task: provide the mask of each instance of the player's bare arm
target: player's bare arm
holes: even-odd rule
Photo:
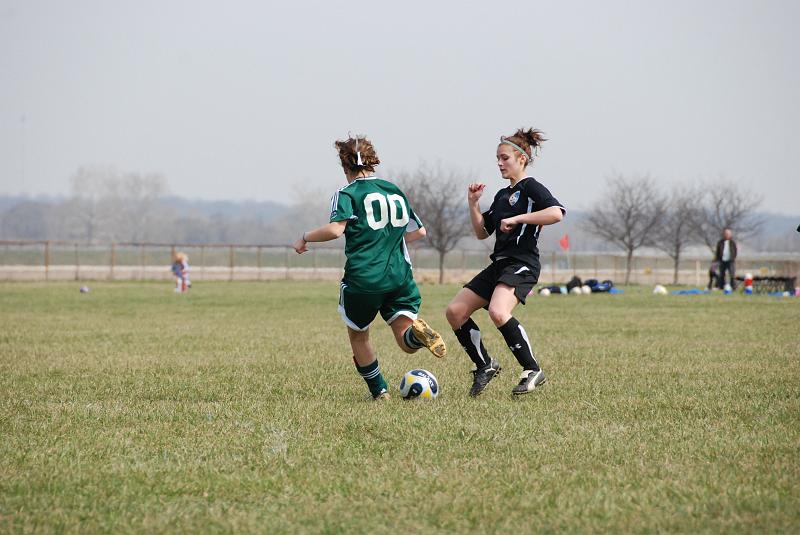
[[[302,237],[293,244],[293,247],[298,254],[308,251],[307,242],[324,242],[336,239],[343,235],[346,227],[347,221],[336,221],[304,233]]]
[[[552,206],[539,211],[523,214],[501,220],[500,227],[500,232],[509,232],[519,224],[527,224],[532,226],[549,225],[560,222],[563,218],[563,213],[561,208],[556,206]]]
[[[408,244],[423,238],[427,235],[425,228],[419,228],[413,231],[406,232],[404,236],[406,243]]]
[[[483,193],[485,186],[483,183],[474,182],[468,185],[468,201],[470,218],[474,233],[478,239],[485,239],[489,236],[484,227],[484,219],[480,209],[479,200]]]

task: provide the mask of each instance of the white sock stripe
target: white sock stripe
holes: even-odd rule
[[[531,357],[536,364],[538,368],[539,366],[538,362],[532,350],[532,348],[527,334],[525,330],[521,324],[519,324],[519,329],[523,338],[525,341],[528,347]]]
[[[376,369],[366,374],[361,374],[363,378],[367,379],[371,379],[380,375],[381,371],[381,370],[379,365]]]
[[[481,360],[485,361],[486,360],[480,349],[481,345],[481,334],[480,330],[470,329],[469,334],[470,334],[470,338],[477,353]]]

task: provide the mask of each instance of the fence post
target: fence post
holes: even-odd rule
[[[258,271],[257,276],[257,280],[261,281],[262,277],[262,247],[258,245],[257,250],[257,267]]]
[[[201,245],[200,247],[201,261],[201,275],[200,280],[205,280],[205,245]]]
[[[45,241],[44,258],[45,280],[49,280],[50,253],[50,241]]]
[[[233,281],[234,279],[234,271],[235,259],[234,246],[230,244],[229,249],[229,264],[230,266],[229,281]]]
[[[74,243],[75,263],[76,268],[75,273],[75,280],[78,281],[80,280],[80,267],[79,254],[78,243],[76,242]]]
[[[145,247],[143,243],[139,245],[140,251],[140,261],[141,267],[140,276],[140,280],[144,280],[145,278]]]
[[[312,254],[312,277],[316,279],[317,271],[317,250],[318,249],[314,248],[311,250]]]
[[[109,276],[110,280],[114,280],[114,273],[116,261],[116,244],[112,242],[111,246],[110,259],[110,274]]]
[[[696,258],[695,263],[695,286],[699,286],[700,284],[700,260]]]
[[[655,259],[653,271],[652,276],[653,274],[652,280],[652,284],[655,284],[659,282],[657,275],[658,267],[658,257],[655,257]]]
[[[289,255],[290,247],[286,246],[285,249],[285,279],[290,279],[289,272]]]

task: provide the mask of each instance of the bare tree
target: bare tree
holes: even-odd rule
[[[740,189],[734,183],[719,181],[704,186],[704,192],[699,201],[697,210],[693,219],[693,230],[699,240],[703,242],[713,253],[724,229],[729,227],[737,237],[744,238],[758,234],[763,222],[755,213],[762,202],[762,197]]]
[[[663,222],[655,230],[654,246],[665,252],[673,261],[674,266],[673,275],[673,284],[677,284],[680,259],[682,254],[688,246],[696,240],[696,234],[694,230],[694,222],[697,218],[699,190],[693,186],[681,186],[675,188],[666,203]]]
[[[606,191],[599,204],[589,211],[582,225],[586,231],[604,239],[626,251],[626,269],[625,284],[629,284],[633,254],[639,247],[655,245],[655,232],[662,223],[664,217],[666,201],[650,177],[626,178],[621,175],[607,180]]]
[[[125,173],[116,180],[109,183],[109,197],[107,201],[110,205],[114,206],[116,234],[118,238],[125,239],[135,242],[150,239],[151,224],[158,201],[167,191],[166,181],[162,175],[155,173],[146,174],[132,173]]]
[[[440,164],[433,165],[422,163],[413,173],[401,173],[398,178],[398,182],[408,198],[415,212],[423,222],[427,232],[427,243],[439,253],[439,283],[444,282],[444,260],[448,252],[455,248],[461,238],[471,234],[466,204],[466,180],[455,170],[443,170]]]
[[[113,167],[103,166],[81,166],[71,178],[72,197],[68,202],[67,211],[69,215],[69,220],[72,224],[74,233],[77,237],[85,238],[88,243],[92,243],[101,237],[100,230],[107,231],[113,211],[105,200],[109,194],[109,184],[119,180],[119,174]]]

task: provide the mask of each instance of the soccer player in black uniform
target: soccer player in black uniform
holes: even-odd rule
[[[516,395],[526,394],[545,383],[546,379],[534,355],[527,332],[511,314],[518,303],[525,304],[526,297],[538,280],[540,266],[537,240],[542,227],[561,221],[566,211],[545,186],[524,172],[544,140],[541,131],[520,129],[512,136],[502,137],[496,153],[500,174],[511,183],[497,192],[488,211],[481,212],[479,201],[486,184],[474,182],[468,186],[468,206],[473,229],[477,239],[485,239],[495,232],[496,240],[494,250],[490,256],[492,263],[462,288],[447,307],[446,316],[460,343],[476,366],[470,395],[474,397],[481,394],[489,382],[501,369],[500,363],[489,355],[481,340],[481,331],[470,315],[480,308],[487,308],[490,317],[523,369],[519,383],[511,392]]]

